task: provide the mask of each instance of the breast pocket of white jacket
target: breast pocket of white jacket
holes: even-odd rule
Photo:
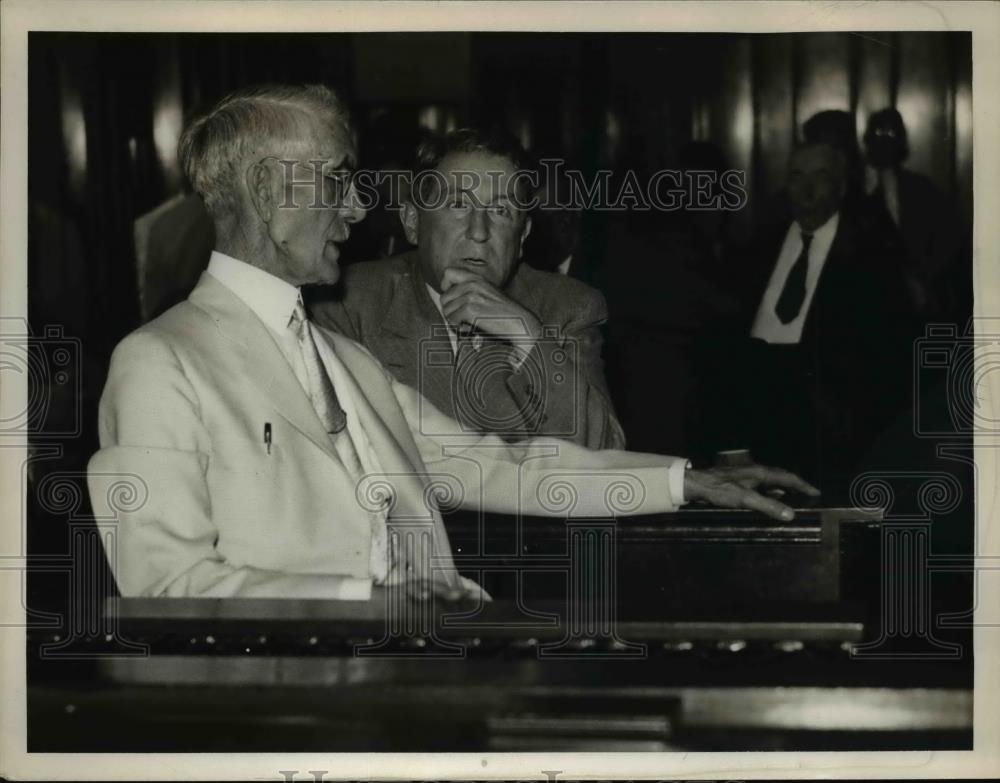
[[[289,528],[301,513],[303,472],[305,468],[301,449],[291,448],[292,429],[282,422],[272,421],[266,423],[262,421],[254,438],[245,430],[233,432],[215,452],[210,463],[208,479],[212,506],[212,515],[219,532],[219,550],[234,555],[238,552],[262,568],[287,545]]]

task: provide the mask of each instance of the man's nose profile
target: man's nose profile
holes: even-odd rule
[[[490,238],[489,219],[486,209],[479,205],[472,205],[466,212],[466,220],[467,236],[474,241],[479,242],[485,242]]]

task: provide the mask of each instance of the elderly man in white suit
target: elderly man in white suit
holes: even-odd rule
[[[432,488],[443,477],[452,483],[455,503],[483,510],[535,515],[556,513],[545,500],[545,482],[555,475],[577,481],[576,514],[607,516],[606,483],[587,481],[587,475],[615,476],[633,485],[628,514],[668,512],[697,497],[723,506],[745,506],[788,520],[792,510],[754,490],[762,482],[815,492],[794,475],[760,466],[697,472],[683,459],[618,451],[590,451],[569,442],[542,438],[512,447],[493,436],[470,435],[389,374],[361,345],[311,324],[303,311],[299,286],[337,281],[338,245],[364,215],[351,176],[356,147],[348,113],[337,97],[323,86],[261,88],[231,95],[185,131],[179,147],[184,169],[215,221],[217,244],[208,267],[189,299],[127,336],[114,353],[99,412],[100,449],[89,464],[89,488],[106,544],[120,592],[127,596],[300,597],[364,600],[388,585],[399,585],[413,598],[475,594],[475,585],[457,575]],[[128,508],[115,506],[115,490],[125,476],[139,489]]]

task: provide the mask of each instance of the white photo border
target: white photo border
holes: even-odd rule
[[[216,32],[481,31],[571,31],[758,32],[972,30],[973,61],[974,165],[974,277],[976,318],[1000,317],[1000,187],[1000,4],[985,2],[627,2],[605,3],[579,2],[286,2],[82,0],[6,0],[0,9],[2,27],[0,113],[0,204],[0,316],[27,318],[27,32],[33,30],[128,32]],[[0,709],[0,774],[9,779],[89,780],[246,779],[282,780],[279,769],[331,770],[325,779],[547,779],[544,770],[559,770],[559,779],[684,779],[969,778],[990,776],[1000,771],[1000,726],[996,709],[1000,696],[1000,571],[982,571],[976,613],[974,751],[777,753],[371,754],[120,754],[26,753],[25,635],[20,597],[20,572],[0,567],[0,648],[4,696]],[[1,558],[9,565],[20,557],[21,514],[20,475],[26,448],[0,446]],[[999,554],[996,445],[976,435],[978,555]],[[25,408],[27,397],[27,378],[5,378],[0,394],[0,417]],[[989,398],[979,402],[994,409],[1000,397],[1000,373],[992,373]]]

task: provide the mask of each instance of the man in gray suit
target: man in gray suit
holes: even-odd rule
[[[520,264],[522,245],[532,226],[526,207],[531,195],[525,182],[526,154],[513,137],[464,129],[424,143],[418,152],[416,188],[400,213],[407,238],[417,249],[388,259],[348,266],[340,289],[313,305],[314,320],[362,343],[402,382],[419,390],[434,406],[460,422],[467,431],[498,434],[511,442],[539,434],[562,438],[595,449],[624,448],[624,436],[613,409],[603,373],[601,325],[608,319],[604,296],[580,281]]]

